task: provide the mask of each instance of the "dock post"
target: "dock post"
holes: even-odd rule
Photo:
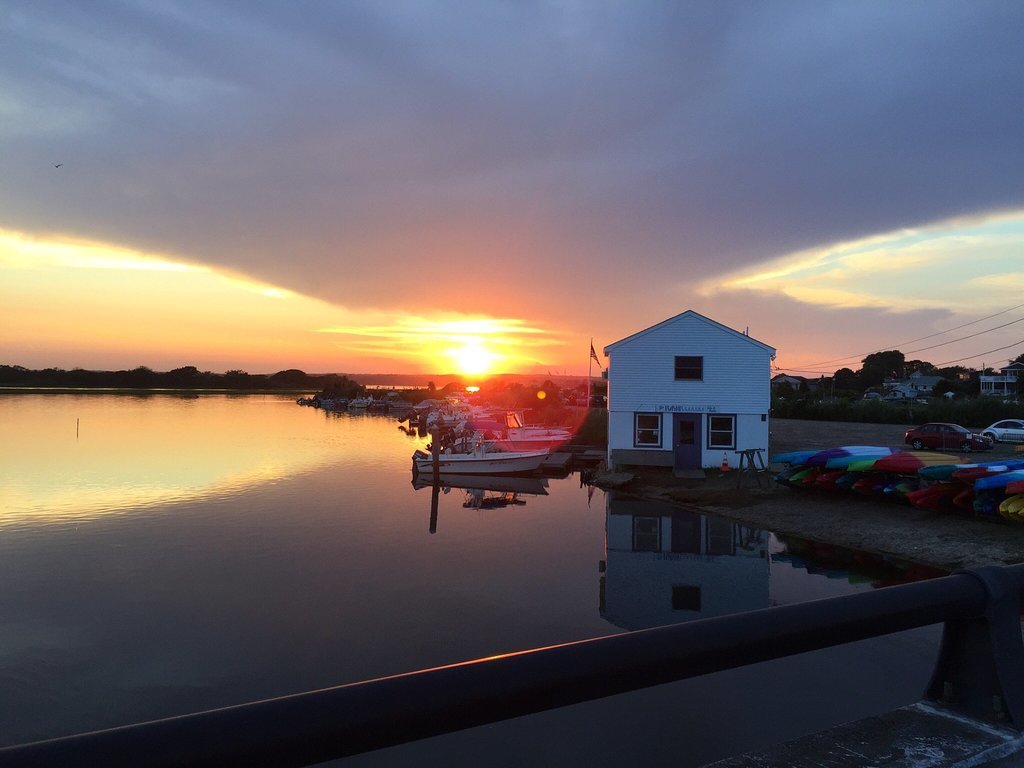
[[[433,474],[433,483],[435,487],[439,485],[439,465],[440,443],[440,430],[436,427],[430,430],[431,440],[431,450]]]
[[[438,509],[439,494],[440,488],[439,483],[435,480],[432,487],[431,506],[431,510],[429,524],[429,534],[435,534],[437,529]]]

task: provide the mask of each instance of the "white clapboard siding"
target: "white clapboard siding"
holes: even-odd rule
[[[605,350],[609,357],[609,410],[635,412],[655,409],[659,405],[680,405],[697,410],[730,413],[766,413],[770,403],[770,364],[775,352],[772,348],[693,312],[689,311],[609,346]],[[704,357],[704,381],[675,381],[674,358],[679,355]]]

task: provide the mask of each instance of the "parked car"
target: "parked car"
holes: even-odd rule
[[[969,452],[975,450],[988,450],[992,448],[993,441],[987,437],[974,433],[959,425],[946,423],[928,423],[909,430],[905,433],[905,442],[917,451],[923,448]]]
[[[1024,442],[1024,421],[1013,419],[996,422],[983,430],[982,434],[995,442]]]

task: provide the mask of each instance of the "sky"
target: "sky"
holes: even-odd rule
[[[975,1],[553,2],[252,1],[0,1],[0,364],[89,369],[200,367],[205,370],[343,372],[588,373],[591,339],[602,361],[603,346],[692,309],[777,348],[777,370],[814,376],[858,363],[869,352],[897,348],[930,362],[999,366],[1024,349],[1024,3]]]

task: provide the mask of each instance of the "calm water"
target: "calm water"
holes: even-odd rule
[[[454,487],[441,494],[432,520],[432,489],[413,486],[409,455],[422,444],[386,416],[331,414],[296,406],[292,397],[228,396],[6,395],[0,406],[0,745],[196,711],[500,653],[725,613],[867,590],[914,575],[896,566],[819,551],[760,532],[666,507],[618,498],[581,486],[576,475],[525,486],[517,497]],[[931,670],[937,631],[928,629],[723,673],[352,758],[343,765],[606,765],[695,765],[917,700]]]

